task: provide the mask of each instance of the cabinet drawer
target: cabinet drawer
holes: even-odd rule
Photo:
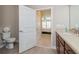
[[[64,47],[60,42],[60,54],[64,54]]]
[[[57,32],[56,34],[56,42],[57,52],[60,54],[65,54],[63,53],[68,54],[75,54],[75,53],[71,48],[63,39]]]
[[[58,33],[56,33],[56,38],[59,42],[60,40],[60,42],[64,47],[64,41]]]

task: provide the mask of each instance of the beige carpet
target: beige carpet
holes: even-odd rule
[[[49,47],[50,49],[51,45],[51,34],[42,34],[40,40],[38,42],[37,46]]]

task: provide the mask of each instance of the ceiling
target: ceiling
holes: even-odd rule
[[[33,9],[37,9],[46,8],[52,7],[54,5],[25,5]]]

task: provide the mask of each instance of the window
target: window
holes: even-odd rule
[[[47,16],[43,17],[42,18],[42,28],[45,29],[51,29],[51,18]]]

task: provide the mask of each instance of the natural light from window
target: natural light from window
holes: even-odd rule
[[[42,17],[42,28],[45,29],[51,29],[51,17],[45,16],[46,17]]]

